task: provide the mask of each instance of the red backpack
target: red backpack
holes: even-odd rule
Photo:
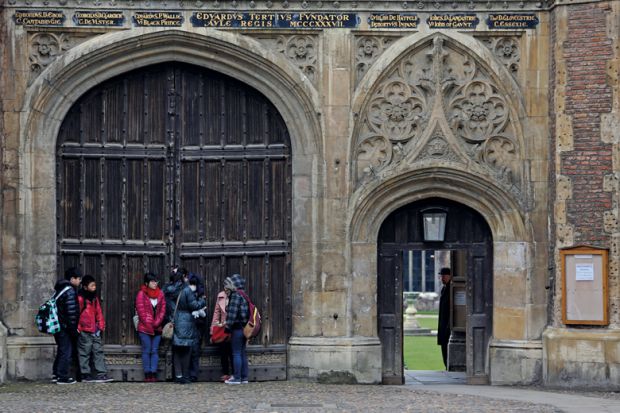
[[[261,316],[258,310],[247,295],[243,290],[237,289],[236,291],[248,302],[249,310],[249,319],[247,323],[243,328],[244,336],[249,339],[255,337],[260,333],[261,327]]]

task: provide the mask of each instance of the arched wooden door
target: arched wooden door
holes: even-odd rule
[[[256,379],[286,379],[286,346],[291,330],[291,181],[290,140],[283,120],[273,105],[262,95],[239,81],[202,68],[179,63],[166,63],[136,70],[100,84],[75,103],[63,121],[57,143],[57,243],[59,273],[71,266],[79,266],[98,280],[108,326],[105,336],[107,359],[115,378],[129,380],[141,378],[138,339],[131,322],[135,297],[145,271],[154,271],[165,283],[171,264],[176,263],[204,277],[210,318],[217,292],[221,290],[224,278],[236,272],[246,276],[249,293],[263,314],[263,333],[250,343],[251,374]],[[203,354],[202,379],[219,378],[219,362],[212,348],[207,347]]]
[[[466,296],[466,305],[465,324],[460,333],[465,337],[464,362],[470,383],[485,382],[488,376],[487,349],[492,330],[492,299],[493,295],[492,246],[492,235],[486,221],[479,213],[463,205],[448,200],[433,198],[409,204],[395,211],[386,218],[380,229],[378,240],[378,278],[377,283],[378,305],[378,331],[382,346],[382,375],[384,384],[404,384],[403,340],[403,258],[407,250],[447,250],[454,251],[455,259],[452,266],[454,276],[453,285],[460,283]],[[423,237],[422,216],[424,210],[437,208],[447,212],[444,242],[425,242]]]

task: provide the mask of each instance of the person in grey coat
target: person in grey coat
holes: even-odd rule
[[[190,365],[191,349],[199,339],[199,332],[196,327],[192,312],[199,310],[205,307],[206,301],[204,297],[197,298],[187,282],[187,270],[181,268],[176,273],[169,284],[164,287],[164,293],[166,298],[167,304],[172,306],[169,313],[174,323],[174,332],[172,341],[173,351],[173,360],[175,375],[175,382],[182,384],[190,383]],[[175,313],[175,309],[178,298],[178,306]]]

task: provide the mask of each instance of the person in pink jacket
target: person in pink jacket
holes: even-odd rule
[[[159,357],[158,352],[166,309],[166,302],[163,291],[159,288],[157,278],[154,274],[149,272],[144,275],[144,282],[137,294],[136,299],[136,312],[138,316],[138,322],[137,329],[142,345],[142,358],[145,382],[157,382],[157,368]]]
[[[228,302],[228,291],[220,291],[217,296],[210,330],[210,334],[213,335],[213,327],[217,325],[221,326],[225,325],[227,314],[226,309]],[[231,345],[229,340],[219,343],[213,343],[217,346],[220,355],[222,376],[220,377],[220,381],[224,382],[230,378],[232,362],[232,358]]]

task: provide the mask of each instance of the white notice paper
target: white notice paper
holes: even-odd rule
[[[454,295],[454,305],[461,306],[465,306],[466,304],[466,296],[464,291],[456,291]]]
[[[576,264],[575,269],[576,281],[594,281],[594,268],[593,264]]]

